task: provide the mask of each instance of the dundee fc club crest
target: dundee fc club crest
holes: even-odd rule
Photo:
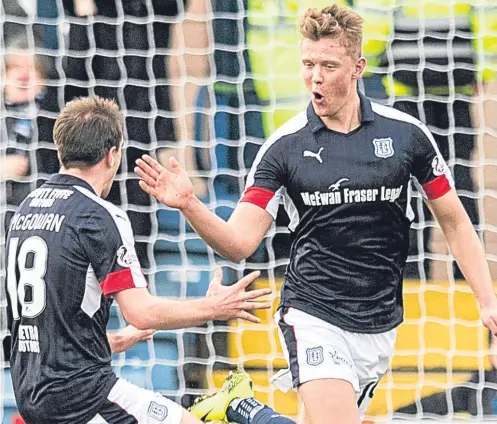
[[[307,363],[312,366],[316,366],[322,363],[324,359],[323,356],[323,349],[320,345],[319,347],[310,348],[306,350],[307,356]]]
[[[375,139],[374,138],[373,143],[375,150],[375,155],[380,158],[388,158],[394,156],[393,141],[391,138],[378,138],[380,139]]]
[[[153,401],[149,404],[148,413],[149,416],[157,421],[163,421],[167,418],[168,412],[168,410],[166,406],[158,404],[157,402]]]

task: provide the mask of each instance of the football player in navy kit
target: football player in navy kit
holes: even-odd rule
[[[321,423],[359,424],[380,379],[387,369],[392,355],[397,327],[403,319],[402,281],[409,245],[409,229],[413,215],[410,205],[410,184],[416,184],[440,224],[451,250],[479,302],[483,322],[494,335],[497,331],[497,301],[482,246],[454,189],[450,172],[426,126],[413,117],[388,107],[373,103],[357,90],[357,83],[364,71],[367,61],[361,56],[362,18],[349,8],[334,5],[321,10],[309,9],[301,21],[303,78],[312,97],[308,107],[279,128],[262,146],[248,176],[245,192],[228,222],[219,218],[194,196],[188,175],[172,157],[170,172],[146,155],[138,161],[136,171],[142,179],[140,187],[166,205],[180,209],[196,231],[214,250],[232,261],[240,261],[252,254],[268,230],[282,202],[289,216],[292,244],[279,307],[276,315],[293,383],[305,405],[301,423]]]
[[[232,286],[221,286],[222,272],[217,269],[206,298],[182,301],[151,296],[136,255],[130,221],[124,211],[104,200],[110,189],[120,163],[123,146],[123,117],[115,102],[96,97],[78,99],[68,103],[57,119],[54,129],[54,137],[61,166],[60,173],[53,175],[48,182],[27,196],[10,222],[6,248],[8,315],[11,338],[11,372],[15,396],[19,410],[27,424],[80,424],[98,422],[126,424],[192,424],[201,422],[177,404],[158,394],[117,378],[111,367],[111,352],[129,347],[137,333],[143,339],[152,335],[147,329],[178,329],[202,324],[210,320],[239,318],[259,322],[248,310],[270,308],[270,302],[258,301],[270,289],[263,289],[246,292],[245,288],[259,275],[253,272]],[[106,336],[110,306],[115,298],[125,319],[138,330],[130,329],[119,335]]]

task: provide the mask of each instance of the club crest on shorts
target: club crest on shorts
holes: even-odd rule
[[[319,347],[310,348],[306,350],[307,358],[307,363],[312,366],[316,366],[322,363],[324,359],[323,353],[323,349],[320,345]]]
[[[373,140],[373,144],[375,149],[375,155],[380,158],[388,158],[394,156],[393,141],[390,137],[387,138],[376,138]]]
[[[166,406],[158,404],[157,402],[153,401],[152,401],[149,406],[148,411],[148,415],[152,418],[158,421],[164,421],[168,414],[168,410]]]

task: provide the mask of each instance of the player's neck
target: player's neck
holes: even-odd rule
[[[91,186],[97,195],[101,198],[105,185],[106,187],[107,182],[105,178],[103,178],[104,173],[99,171],[102,171],[94,167],[86,169],[71,167],[73,168],[69,168],[61,167],[59,173],[76,177],[84,181]]]
[[[356,91],[354,96],[333,116],[324,116],[320,118],[328,129],[346,134],[361,126],[361,114],[360,99]]]

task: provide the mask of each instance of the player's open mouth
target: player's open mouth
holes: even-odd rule
[[[324,99],[324,96],[321,94],[317,92],[313,92],[313,97],[315,101],[319,102]]]

